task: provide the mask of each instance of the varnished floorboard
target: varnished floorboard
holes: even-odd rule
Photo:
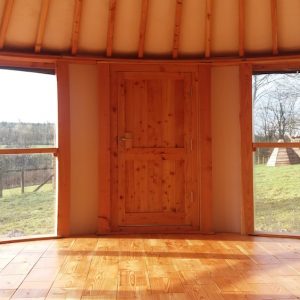
[[[292,239],[257,237],[243,237],[236,235],[219,235],[212,236],[190,235],[142,235],[76,238],[6,244],[0,245],[0,299],[176,299],[227,299],[231,300],[250,299],[287,299],[291,300],[300,299],[300,240]]]

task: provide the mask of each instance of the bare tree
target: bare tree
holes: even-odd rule
[[[253,76],[252,93],[253,103],[254,105],[260,101],[263,97],[265,97],[268,92],[268,90],[273,84],[276,80],[277,79],[272,78],[271,74],[266,74],[262,75],[257,75]]]
[[[254,76],[253,83],[253,97],[255,133],[256,139],[263,141],[273,141],[281,139],[287,141],[289,140],[291,136],[299,134],[300,100],[300,75],[296,73],[290,74],[267,74]]]

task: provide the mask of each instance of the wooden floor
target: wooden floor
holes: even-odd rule
[[[250,237],[242,237],[235,235],[218,235],[212,236],[190,235],[136,235],[136,236],[77,238],[0,245],[0,299],[118,299],[258,299],[300,299],[300,240]]]

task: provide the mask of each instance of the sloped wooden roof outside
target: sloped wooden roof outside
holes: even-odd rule
[[[0,0],[0,52],[9,52],[82,56],[141,58],[168,58],[173,59],[188,58],[241,57],[300,53],[300,0],[294,0]]]

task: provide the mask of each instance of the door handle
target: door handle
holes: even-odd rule
[[[120,136],[119,141],[123,141],[122,142],[131,140],[131,138],[127,137],[121,137]]]
[[[123,143],[120,145],[123,149],[127,150],[131,148],[132,148],[132,133],[128,132],[125,132],[124,135],[119,137],[119,143]]]

